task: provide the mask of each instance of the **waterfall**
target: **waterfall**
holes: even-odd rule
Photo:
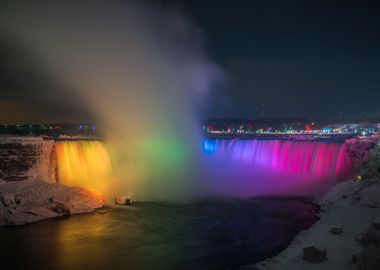
[[[352,171],[352,165],[345,149],[344,143],[338,142],[316,141],[301,141],[279,140],[239,140],[207,139],[204,143],[204,151],[205,153],[214,155],[216,159],[223,160],[228,160],[229,162],[261,168],[285,175],[295,175],[321,179],[341,179],[350,175]]]
[[[215,173],[208,173],[207,188],[210,192],[216,190],[231,195],[241,194],[246,195],[276,194],[287,193],[291,190],[298,190],[297,194],[302,194],[306,190],[311,190],[317,186],[328,185],[340,180],[346,179],[354,173],[352,163],[346,151],[344,142],[326,141],[267,140],[247,139],[206,139],[203,144],[204,158],[204,163],[208,164],[209,170]]]
[[[102,192],[106,192],[106,190],[111,183],[109,182],[112,168],[109,155],[104,143],[97,141],[57,141],[55,144],[55,149],[57,158],[58,182],[63,185],[81,187],[95,189]]]
[[[293,193],[289,191],[297,190],[298,194],[305,195],[307,190],[316,190],[322,185],[331,185],[336,181],[348,178],[353,172],[353,167],[347,153],[343,142],[323,141],[268,140],[256,140],[236,139],[232,140],[220,139],[205,139],[203,147],[204,154],[201,159],[203,166],[198,179],[188,179],[190,187],[199,185],[199,195],[203,196],[202,190],[228,195],[251,196],[255,195],[268,194]],[[153,188],[158,191],[167,185],[159,187],[151,181],[151,187],[145,185],[138,179],[125,179],[125,181],[136,181],[136,187],[127,189],[122,186],[116,187],[119,181],[113,181],[111,173],[112,168],[108,150],[102,141],[56,141],[55,148],[57,160],[58,182],[65,185],[83,187],[93,189],[110,194],[111,190],[123,193],[132,191],[133,193],[138,188],[145,189]],[[168,179],[166,183],[173,182],[173,179]],[[142,168],[134,167],[135,171]],[[153,165],[149,161],[146,165]],[[155,181],[163,184],[163,181]]]

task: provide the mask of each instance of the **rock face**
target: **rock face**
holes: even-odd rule
[[[45,140],[41,137],[24,136],[20,137],[14,136],[0,136],[0,180],[9,181],[15,181],[30,180],[36,178],[37,176],[47,182],[52,183],[56,182],[56,159],[54,149],[54,141],[50,140]]]
[[[355,138],[347,140],[346,141],[345,143],[346,151],[352,162],[355,168],[356,168],[360,167],[363,162],[367,161],[370,156],[371,152],[371,150],[375,148],[377,141],[377,140],[369,138],[367,139],[362,139]]]
[[[51,184],[38,180],[29,180],[27,181],[0,183],[0,225],[22,225],[49,218],[72,214],[87,213],[103,206],[105,199],[100,193],[79,188],[68,187],[57,184]]]

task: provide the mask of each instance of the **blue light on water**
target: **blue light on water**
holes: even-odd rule
[[[215,152],[216,148],[216,142],[217,142],[216,140],[206,139],[204,142],[203,149],[204,153],[211,154]]]

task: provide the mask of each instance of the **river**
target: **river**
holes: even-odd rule
[[[107,208],[88,214],[48,220],[22,227],[0,228],[0,250],[3,265],[10,265],[15,269],[189,269],[234,269],[242,265],[256,262],[277,254],[287,246],[296,234],[312,225],[317,219],[315,206],[299,198],[271,197],[259,197],[251,199],[209,199],[186,204],[139,203],[123,208]]]

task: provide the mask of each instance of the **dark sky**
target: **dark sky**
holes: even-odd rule
[[[214,1],[192,0],[182,0],[180,6],[203,31],[205,37],[207,52],[224,69],[229,81],[224,93],[216,100],[219,109],[211,113],[217,116],[259,117],[261,113],[261,104],[265,103],[266,115],[272,117],[291,116],[338,117],[341,109],[345,116],[380,116],[380,1],[336,1],[332,0],[326,1],[240,0],[218,0]]]
[[[209,105],[205,117],[221,117],[254,118],[261,117],[263,104],[265,104],[265,114],[269,117],[338,117],[342,114],[348,117],[380,116],[380,1],[336,1],[332,0],[326,1],[243,0],[145,0],[150,4],[161,5],[179,9],[201,31],[206,53],[225,73],[225,83],[218,85],[212,95],[206,101]],[[28,119],[25,115],[34,115],[29,119],[50,120],[57,117],[50,112],[58,112],[59,120],[74,119],[79,115],[85,120],[91,118],[91,114],[86,112],[79,96],[59,96],[60,89],[70,87],[53,77],[54,73],[44,63],[42,57],[12,37],[12,33],[4,31],[0,28],[0,103],[0,121],[17,121],[17,119]]]
[[[81,101],[79,97],[73,93],[62,95],[61,92],[66,92],[69,87],[53,77],[53,73],[43,61],[43,57],[24,44],[16,40],[11,34],[0,32],[0,121],[8,123],[31,122],[36,122],[65,121],[73,119],[75,121],[91,121],[92,117]]]

